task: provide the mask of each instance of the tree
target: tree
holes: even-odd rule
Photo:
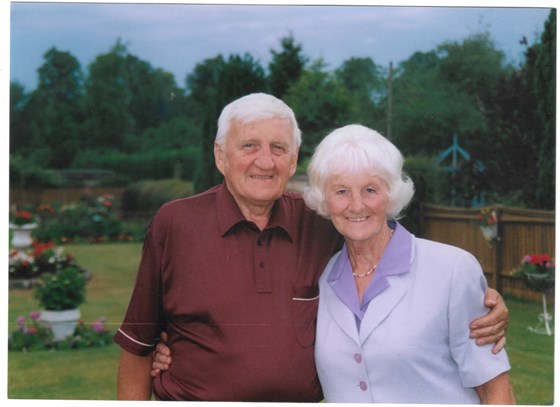
[[[535,62],[535,74],[533,80],[537,102],[538,111],[543,124],[543,131],[537,164],[538,170],[538,175],[536,189],[536,202],[539,207],[555,209],[555,162],[556,100],[556,14],[556,9],[551,9],[542,34],[540,47],[538,47],[538,55]]]
[[[244,95],[266,89],[264,70],[248,53],[243,56],[230,55],[227,61],[220,55],[212,59],[208,59],[195,67],[194,72],[187,77],[187,83],[188,95],[194,102],[193,114],[199,119],[201,131],[201,138],[200,142],[201,152],[194,178],[195,190],[202,191],[222,181],[221,175],[215,168],[213,152],[214,141],[217,130],[217,119],[223,107],[232,101]]]
[[[289,36],[281,39],[281,51],[271,50],[272,59],[269,65],[269,71],[268,82],[271,94],[279,98],[283,97],[293,83],[297,82],[303,72],[308,59],[302,55],[302,46],[295,43],[293,36],[290,34]]]
[[[358,108],[350,93],[340,81],[332,74],[325,71],[323,60],[317,60],[309,69],[304,72],[298,82],[292,85],[285,97],[285,101],[294,111],[300,127],[304,135],[302,142],[300,158],[302,159],[312,154],[315,147],[326,134],[337,127],[353,122],[357,115]]]
[[[29,100],[30,96],[25,90],[24,86],[16,82],[10,82],[10,154],[27,152],[31,147],[31,131],[30,126],[32,115],[29,114]]]
[[[38,69],[39,77],[38,87],[32,94],[30,103],[33,114],[32,129],[32,146],[38,161],[47,168],[65,168],[69,166],[74,155],[81,147],[80,136],[80,125],[83,115],[82,107],[83,85],[83,74],[78,60],[68,52],[59,51],[55,48],[51,48],[44,55],[45,63]]]
[[[179,97],[181,93],[176,84],[173,75],[161,69],[155,69],[146,61],[144,61],[133,55],[127,54],[125,58],[126,72],[127,81],[130,94],[130,112],[133,118],[135,126],[132,135],[138,135],[148,129],[159,125],[171,117],[172,113],[172,108],[175,98]]]
[[[420,154],[433,155],[447,147],[451,141],[454,129],[446,125],[447,105],[451,97],[457,97],[448,94],[441,81],[439,74],[440,59],[434,50],[426,53],[416,52],[408,60],[401,62],[396,70],[393,85],[393,141],[405,155]]]
[[[109,52],[98,56],[89,66],[89,74],[86,83],[86,106],[88,114],[87,125],[88,138],[87,143],[88,147],[101,149],[111,147],[124,150],[126,140],[132,133],[136,122],[131,112],[132,94],[130,89],[126,59],[127,55],[127,48],[119,40]]]
[[[385,131],[380,127],[385,119],[385,107],[382,103],[386,95],[386,85],[381,67],[377,66],[371,58],[350,58],[344,62],[335,72],[336,77],[346,88],[355,100],[358,108],[358,115],[356,121],[370,127],[372,127],[381,132]]]

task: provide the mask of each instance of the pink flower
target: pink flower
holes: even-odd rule
[[[29,314],[30,318],[34,321],[37,321],[40,317],[41,316],[41,312],[39,311],[33,311]]]

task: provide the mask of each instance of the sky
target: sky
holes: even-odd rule
[[[499,49],[505,52],[508,60],[514,63],[521,62],[524,48],[519,42],[524,36],[532,44],[542,32],[552,2],[483,2],[493,7],[451,7],[441,3],[423,3],[361,2],[382,5],[342,6],[335,3],[307,1],[307,6],[297,2],[272,6],[264,3],[240,4],[212,4],[140,3],[88,3],[10,2],[10,73],[9,78],[24,85],[27,91],[34,89],[37,83],[37,69],[44,63],[43,54],[53,47],[70,53],[78,59],[85,74],[89,64],[100,54],[108,52],[119,39],[126,45],[130,53],[149,62],[152,66],[173,73],[178,86],[184,87],[186,77],[198,63],[221,54],[226,57],[232,54],[250,54],[266,68],[271,56],[271,49],[280,51],[280,40],[291,34],[311,61],[322,58],[330,71],[336,69],[343,61],[352,57],[370,57],[376,64],[388,67],[390,61],[395,65],[406,60],[416,51],[427,52],[446,41],[461,41],[472,34],[488,31]]]

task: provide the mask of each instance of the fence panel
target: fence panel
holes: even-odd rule
[[[548,254],[555,258],[555,211],[546,211],[507,207],[499,205],[493,206],[498,218],[498,240],[493,244],[489,244],[483,236],[477,224],[479,209],[467,208],[454,208],[434,205],[424,204],[422,208],[421,237],[460,247],[474,254],[481,264],[490,286],[503,293],[510,294],[536,300],[540,299],[540,294],[525,288],[519,280],[512,277],[512,273],[518,266],[524,256],[530,254]],[[554,295],[548,295],[552,300]]]

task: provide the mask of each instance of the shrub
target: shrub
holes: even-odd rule
[[[53,240],[66,243],[70,241],[86,240],[92,242],[102,242],[108,240],[121,240],[130,241],[131,237],[118,217],[115,208],[114,197],[110,194],[93,195],[84,193],[80,203],[62,206],[55,204],[51,205],[40,205],[37,210],[40,215],[39,226],[34,233],[35,237],[40,241],[49,241]]]
[[[72,168],[76,169],[83,168],[100,168],[113,170],[117,175],[123,179],[128,179],[134,182],[144,179],[167,179],[173,177],[177,172],[177,168],[181,168],[181,178],[186,179],[191,179],[194,174],[197,158],[200,154],[200,148],[195,146],[188,146],[178,149],[164,149],[158,150],[152,149],[148,151],[132,153],[127,153],[114,150],[105,151],[97,150],[86,150],[78,154],[72,163]]]
[[[132,184],[124,190],[122,200],[122,210],[127,216],[139,212],[144,213],[149,212],[153,213],[166,202],[176,199],[192,195],[194,191],[192,183],[175,179],[166,179],[168,180],[151,181],[153,180],[142,181]]]

